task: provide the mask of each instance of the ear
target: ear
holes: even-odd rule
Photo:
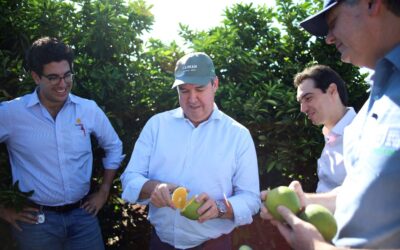
[[[36,73],[37,72],[31,71],[31,75],[36,84],[39,85],[41,81],[40,79],[42,78]]]
[[[338,86],[334,83],[330,83],[330,84],[327,90],[328,94],[332,96],[338,94],[337,87]]]
[[[383,4],[383,0],[368,0],[368,12],[370,16],[375,16],[379,13],[381,9]]]
[[[218,88],[219,86],[219,80],[217,76],[215,76],[214,85],[213,86],[215,92]]]

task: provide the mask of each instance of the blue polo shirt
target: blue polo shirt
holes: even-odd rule
[[[348,175],[343,184],[342,189],[337,198],[335,216],[338,223],[338,233],[333,243],[338,246],[348,246],[358,248],[400,248],[400,242],[400,115],[400,44],[378,62],[373,80],[373,84],[370,97],[351,124],[345,129],[344,144],[344,158]]]

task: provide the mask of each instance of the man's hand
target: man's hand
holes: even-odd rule
[[[203,204],[197,211],[200,216],[198,220],[201,224],[202,223],[208,220],[218,218],[218,213],[219,215],[218,208],[216,202],[216,201],[211,198],[206,193],[202,193],[196,197],[196,202],[204,202]]]
[[[96,192],[88,196],[85,202],[83,203],[82,208],[86,210],[89,213],[93,214],[94,216],[97,215],[97,214],[107,201],[108,199],[109,194],[109,190],[101,189],[100,187],[99,191]]]
[[[9,223],[15,228],[20,231],[22,231],[22,229],[17,223],[17,221],[21,221],[26,223],[35,224],[37,223],[37,216],[36,216],[31,213],[36,213],[40,211],[36,208],[30,207],[25,207],[22,211],[18,212],[13,209],[9,208],[1,208],[0,206],[0,217]]]
[[[301,184],[297,181],[294,181],[290,183],[289,188],[295,191],[300,201],[301,207],[305,207],[308,203],[304,192],[303,192]],[[260,216],[261,218],[266,220],[270,220],[274,219],[265,206],[265,203],[264,203],[267,198],[269,190],[265,190],[261,192],[260,197],[262,201],[261,209],[260,212]]]
[[[111,186],[117,171],[116,169],[105,169],[103,175],[103,177],[102,182],[98,191],[88,196],[86,200],[82,205],[81,207],[87,211],[88,213],[92,213],[95,217],[97,214],[107,201],[108,199]]]
[[[314,250],[319,250],[323,248],[318,247],[323,245],[330,248],[329,244],[326,244],[322,236],[315,227],[311,224],[304,221],[300,219],[295,215],[287,208],[283,206],[278,206],[277,210],[282,216],[285,219],[286,223],[282,223],[276,220],[271,220],[272,224],[278,227],[279,231],[292,248],[301,250],[305,249]]]
[[[175,208],[171,198],[171,194],[176,187],[177,189],[177,185],[170,184],[164,183],[160,183],[156,184],[150,196],[150,202],[155,206],[159,208],[164,207],[168,207]]]

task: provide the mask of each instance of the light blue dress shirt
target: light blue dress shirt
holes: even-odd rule
[[[149,219],[154,226],[158,235],[162,241],[179,248],[190,248],[201,244],[205,241],[233,231],[235,226],[252,223],[252,215],[258,212],[260,206],[259,189],[259,179],[256,152],[249,130],[222,112],[214,104],[214,110],[209,119],[196,127],[185,117],[181,108],[161,113],[152,117],[146,124],[135,145],[131,159],[121,178],[123,187],[122,199],[133,203],[137,202],[143,184],[150,180],[157,180],[184,186],[190,190],[189,197],[204,192],[215,200],[223,199],[225,194],[231,204],[234,212],[234,220],[224,219],[213,219],[202,223],[190,220],[180,215],[179,210],[175,210],[168,207],[157,208],[150,203]]]
[[[382,249],[387,248],[400,248],[400,44],[378,62],[373,80],[373,84],[370,97],[351,124],[345,129],[344,148],[345,163],[348,174],[337,197],[335,214],[338,224],[338,233],[334,243],[339,246],[348,246],[358,248]]]
[[[324,135],[325,144],[320,157],[318,160],[318,171],[317,171],[319,180],[316,192],[318,193],[323,192],[328,192],[342,184],[346,176],[346,171],[343,159],[343,136],[345,127],[349,125],[352,121],[356,115],[356,113],[352,107],[348,107],[346,113],[332,129],[329,133]]]
[[[36,90],[34,92],[8,102],[0,103],[0,141],[5,143],[8,150],[12,172],[13,182],[19,180],[21,191],[35,190],[31,199],[38,204],[56,206],[73,203],[83,198],[89,192],[92,170],[92,155],[90,135],[94,135],[97,139],[100,146],[105,150],[104,167],[108,169],[117,169],[123,159],[121,141],[104,113],[94,101],[81,98],[71,94],[54,120],[45,107],[40,103]]]

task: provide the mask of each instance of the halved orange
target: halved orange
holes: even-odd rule
[[[172,201],[175,207],[181,210],[182,209],[185,207],[187,198],[187,189],[183,187],[179,187],[175,189],[172,195]]]

